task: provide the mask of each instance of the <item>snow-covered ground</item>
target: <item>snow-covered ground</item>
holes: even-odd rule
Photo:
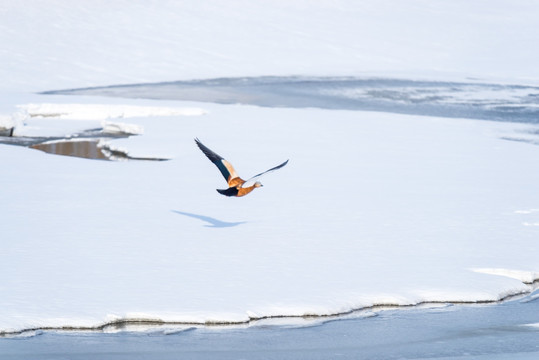
[[[537,50],[539,35],[536,18],[537,3],[529,0],[457,0],[453,1],[337,0],[265,0],[261,1],[231,0],[223,4],[221,0],[187,1],[98,0],[94,1],[44,0],[4,0],[0,6],[0,60],[0,90],[41,91],[75,87],[232,76],[287,75],[358,75],[374,72],[385,77],[391,74],[412,75],[425,78],[440,77],[468,77],[538,83]]]
[[[52,155],[20,146],[0,145],[0,225],[0,332],[43,327],[89,327],[124,318],[184,322],[241,322],[268,316],[328,315],[379,304],[409,305],[425,302],[495,301],[513,294],[529,292],[538,276],[539,200],[539,151],[536,125],[347,110],[273,108],[178,101],[32,94],[54,89],[225,76],[302,75],[378,75],[461,80],[470,75],[492,83],[539,84],[536,18],[539,5],[525,1],[468,2],[324,1],[220,2],[46,1],[8,1],[0,6],[0,94],[0,126],[15,126],[14,136],[66,136],[96,128],[138,135],[109,141],[134,157],[156,156],[170,161],[101,161]],[[214,189],[226,187],[222,177],[192,141],[196,137],[232,163],[241,176],[249,177],[289,159],[289,165],[261,180],[265,186],[242,199],[221,197]]]

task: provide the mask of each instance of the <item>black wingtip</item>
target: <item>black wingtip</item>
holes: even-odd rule
[[[270,170],[276,170],[281,168],[288,164],[289,160],[288,158],[286,161],[281,164],[277,166]]]
[[[236,196],[238,193],[238,189],[234,187],[231,187],[227,189],[216,189],[216,191],[223,195],[231,197]]]
[[[217,161],[218,162],[223,159],[222,157],[214,152],[203,144],[202,144],[198,138],[195,138],[195,141],[200,150],[213,162],[217,165]]]

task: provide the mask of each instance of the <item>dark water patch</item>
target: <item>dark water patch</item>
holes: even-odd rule
[[[124,85],[48,91],[42,94],[83,95],[90,95],[132,98],[161,99],[208,102],[224,104],[247,104],[268,107],[311,108],[378,111],[407,114],[531,123],[539,123],[539,87],[529,86],[480,83],[471,82],[465,83],[434,81],[423,81],[383,78],[334,77],[292,77],[261,77],[227,78]]]
[[[14,132],[14,127],[8,128],[6,128],[0,127],[0,137],[12,137]]]
[[[40,150],[51,154],[69,156],[90,159],[115,161],[122,160],[140,160],[163,161],[168,159],[161,158],[141,157],[133,157],[129,155],[127,151],[111,147],[110,144],[104,142],[98,139],[91,139],[87,140],[64,140],[49,142],[38,143],[29,146],[30,148]]]
[[[53,154],[78,157],[84,158],[108,160],[109,158],[104,152],[98,141],[93,140],[75,141],[65,140],[67,141],[62,141],[48,142],[31,145],[30,148],[39,150]]]
[[[129,160],[165,161],[170,159],[155,157],[136,157],[129,155],[128,151],[111,146],[107,141],[112,139],[127,138],[134,135],[130,133],[102,128],[94,128],[66,136],[14,136],[13,128],[7,137],[0,132],[0,144],[21,146],[42,151],[50,154],[77,157],[87,159],[112,161]]]

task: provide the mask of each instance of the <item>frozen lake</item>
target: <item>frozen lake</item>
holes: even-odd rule
[[[0,354],[11,359],[62,359],[67,356],[71,359],[175,359],[179,357],[198,359],[331,359],[335,358],[350,359],[427,359],[432,358],[455,359],[535,359],[539,354],[539,295],[536,291],[521,299],[481,305],[454,305],[441,303],[435,306],[421,305],[396,309],[362,311],[368,315],[336,317],[326,321],[322,318],[307,320],[298,318],[261,320],[234,326],[144,325],[109,326],[94,332],[30,331],[20,334],[12,334],[0,340]],[[92,95],[128,98],[211,102],[225,104],[239,103],[274,108],[278,107],[365,110],[456,118],[493,119],[504,122],[537,123],[537,104],[538,88],[523,86],[427,82],[382,79],[288,78],[245,78],[119,86],[48,92],[55,95]],[[174,210],[175,214],[216,223],[220,227],[230,224],[210,217]],[[535,137],[531,136],[524,142],[535,143]]]
[[[522,359],[530,360],[539,358],[539,297],[537,293],[524,298],[499,304],[464,306],[446,306],[382,311],[371,317],[332,321],[311,326],[284,326],[268,324],[255,324],[247,327],[211,327],[193,328],[182,331],[169,331],[165,328],[144,330],[137,332],[121,331],[110,333],[70,333],[44,332],[37,336],[0,339],[0,359],[40,359],[44,360],[69,359],[77,360],[102,359],[118,360],[123,359],[176,359],[180,358],[199,359],[441,359]]]
[[[330,77],[274,77],[225,78],[157,83],[121,85],[65,90],[48,91],[43,94],[66,95],[90,95],[167,100],[198,101],[225,104],[245,104],[269,107],[312,108],[390,112],[405,114],[518,122],[539,123],[539,87],[519,85],[486,83],[477,81],[463,82],[434,81],[386,78]]]
[[[0,11],[0,95],[0,162],[5,170],[0,179],[0,243],[0,359],[181,358],[375,358],[537,359],[537,303],[539,216],[539,84],[537,15],[539,2],[499,0],[494,2],[444,1],[344,0],[248,2],[243,0],[157,3],[140,0],[73,2],[58,0],[25,2],[5,0]],[[248,177],[290,159],[288,166],[263,179],[264,188],[242,199],[224,198],[214,190],[223,187],[223,179],[192,141],[196,137],[231,162],[242,176]],[[402,307],[381,311],[380,306]]]

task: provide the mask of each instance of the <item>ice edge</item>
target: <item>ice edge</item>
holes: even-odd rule
[[[341,317],[358,312],[381,309],[403,309],[423,306],[444,304],[453,305],[472,305],[501,303],[514,298],[531,294],[539,283],[539,276],[532,282],[522,282],[530,287],[526,290],[506,293],[501,293],[497,299],[492,300],[488,299],[482,300],[449,300],[445,301],[439,300],[427,300],[409,304],[385,303],[380,303],[354,308],[344,311],[325,314],[308,313],[293,315],[271,315],[255,316],[248,312],[248,319],[235,321],[231,320],[179,321],[168,321],[158,318],[130,317],[120,318],[109,321],[93,326],[47,326],[26,328],[18,330],[10,330],[0,331],[0,337],[6,337],[20,335],[29,332],[56,331],[84,332],[89,331],[96,332],[103,331],[111,327],[122,327],[132,325],[141,325],[156,326],[169,325],[204,326],[208,327],[217,326],[224,327],[229,326],[250,325],[260,321],[271,319],[333,319],[337,320]]]

